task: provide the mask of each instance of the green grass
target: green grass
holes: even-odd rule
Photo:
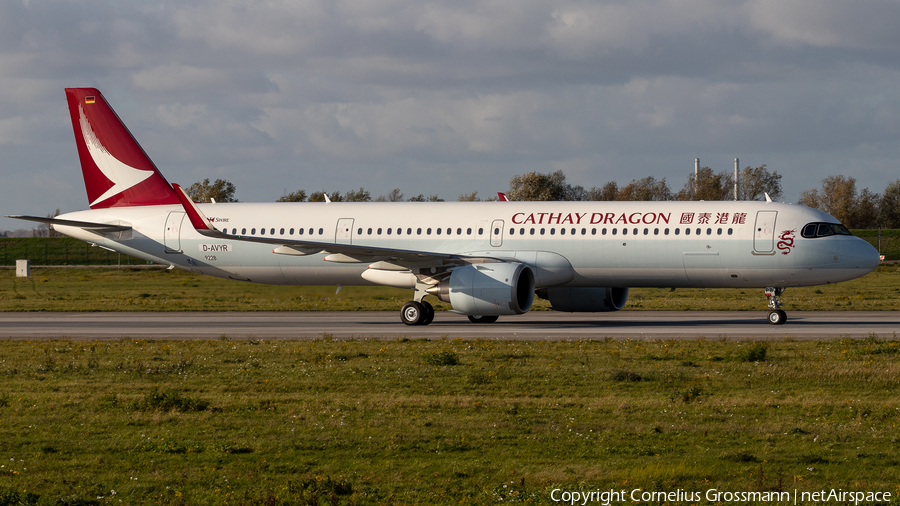
[[[435,341],[165,341],[46,342],[4,341],[0,347],[0,504],[192,504],[492,504],[521,501],[549,505],[551,489],[690,491],[856,490],[900,492],[900,435],[900,341],[873,336],[863,340],[736,342],[714,341],[581,341],[559,342]]]
[[[143,268],[94,268],[88,269],[34,268],[30,278],[17,278],[11,269],[0,270],[0,311],[351,311],[376,310],[396,311],[411,298],[411,290],[382,287],[345,287],[336,295],[334,286],[320,287],[273,286],[240,282],[158,267]],[[888,264],[859,279],[833,285],[788,289],[782,299],[787,310],[896,310],[900,305],[900,265]],[[678,289],[674,293],[666,289],[636,288],[631,290],[626,310],[765,310],[766,304],[762,289]],[[536,299],[533,310],[546,310],[550,305],[542,299]],[[448,310],[450,306],[428,297],[437,310]]]

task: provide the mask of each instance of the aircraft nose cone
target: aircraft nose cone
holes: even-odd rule
[[[880,263],[880,256],[878,252],[872,245],[865,241],[857,238],[849,249],[844,258],[848,266],[855,269],[859,269],[868,272],[875,270]]]

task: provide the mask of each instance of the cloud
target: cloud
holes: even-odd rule
[[[816,47],[856,49],[897,52],[900,36],[895,21],[900,18],[900,4],[893,1],[878,0],[862,2],[845,2],[838,0],[799,0],[788,2],[776,0],[750,0],[745,6],[750,22],[755,28],[769,33],[775,42],[790,46],[807,45]]]

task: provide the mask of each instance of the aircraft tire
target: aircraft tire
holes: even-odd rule
[[[424,325],[428,325],[433,322],[435,315],[435,311],[433,307],[430,303],[424,301],[420,304],[423,306],[424,312],[423,321],[419,324]]]
[[[425,319],[426,311],[422,303],[414,301],[410,301],[402,307],[400,316],[403,323],[407,325],[421,325]]]
[[[473,323],[493,323],[498,320],[499,316],[495,315],[490,316],[480,315],[467,315],[469,321]]]
[[[769,323],[773,325],[782,325],[786,322],[787,318],[785,311],[778,309],[780,310],[776,310],[770,311],[767,318]]]

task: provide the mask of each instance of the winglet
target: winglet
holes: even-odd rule
[[[508,199],[505,193],[501,192],[497,192],[499,200],[500,201],[508,201]]]
[[[217,231],[203,214],[195,203],[194,203],[179,184],[173,183],[172,185],[178,198],[180,201],[192,225],[198,232],[209,231]]]
[[[764,193],[765,197],[767,203],[771,203],[773,202],[771,198],[767,192]]]

